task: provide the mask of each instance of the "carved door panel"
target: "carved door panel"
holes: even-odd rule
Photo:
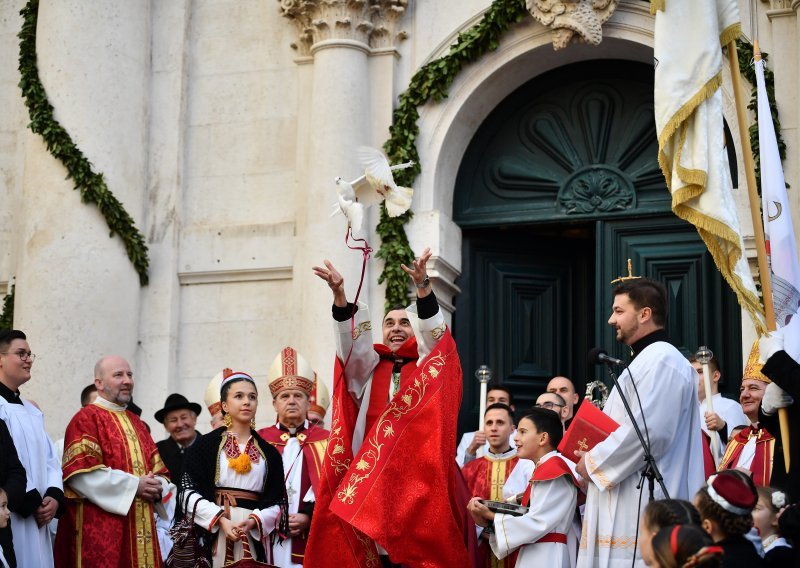
[[[455,299],[454,331],[463,363],[465,382],[460,428],[474,430],[478,420],[477,382],[472,375],[479,364],[487,363],[519,398],[518,410],[528,407],[554,374],[567,374],[582,393],[587,379],[604,378],[601,370],[586,367],[586,351],[600,344],[619,357],[623,353],[606,322],[611,311],[610,281],[625,271],[627,258],[633,258],[635,270],[666,282],[671,301],[670,334],[687,353],[706,341],[719,356],[729,380],[725,388],[735,390],[741,371],[740,311],[694,228],[673,216],[670,196],[657,162],[657,144],[653,114],[653,66],[634,62],[605,60],[573,64],[539,75],[508,96],[487,117],[468,146],[457,176],[452,215],[463,231],[461,294]]]
[[[578,377],[587,377],[586,353],[593,338],[594,235],[592,224],[574,230],[568,239],[539,229],[523,228],[489,232],[472,232],[464,237],[465,272],[461,284],[463,292],[456,299],[454,333],[462,363],[465,384],[461,427],[474,430],[478,422],[478,387],[474,372],[480,364],[486,364],[493,370],[493,377],[512,389],[518,410],[530,408],[551,377],[557,374]]]
[[[596,335],[600,344],[616,357],[623,358],[626,348],[615,341],[613,330],[606,323],[611,311],[610,281],[624,273],[627,259],[631,258],[635,274],[659,280],[667,287],[669,306],[667,328],[672,341],[686,356],[694,353],[699,345],[707,344],[719,359],[724,376],[730,378],[721,385],[721,391],[738,397],[738,384],[742,372],[741,349],[741,313],[735,297],[716,268],[709,252],[693,227],[673,216],[632,220],[601,221],[597,223],[597,266],[598,281],[596,301],[600,314],[597,320]]]

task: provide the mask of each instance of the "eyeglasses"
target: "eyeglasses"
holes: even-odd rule
[[[534,407],[539,408],[543,408],[552,410],[555,407],[564,407],[565,405],[547,401],[548,402],[539,403],[535,404]]]
[[[22,362],[30,362],[32,363],[37,356],[29,351],[20,350],[12,353],[8,352],[0,352],[0,354],[6,355],[13,354],[18,356]]]

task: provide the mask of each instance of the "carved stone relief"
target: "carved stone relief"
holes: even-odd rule
[[[614,12],[619,0],[526,0],[528,9],[534,18],[542,24],[552,29],[553,46],[556,50],[564,48],[571,42],[582,42],[597,46],[602,40],[602,24],[606,22]]]
[[[294,22],[298,32],[298,41],[291,45],[302,55],[309,55],[314,44],[321,41],[333,39],[347,39],[360,42],[371,48],[393,47],[395,40],[406,38],[405,32],[396,30],[397,24],[408,4],[408,0],[279,0],[281,15]]]

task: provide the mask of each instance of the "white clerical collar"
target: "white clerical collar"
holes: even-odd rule
[[[120,412],[125,410],[128,406],[121,406],[117,404],[107,400],[100,396],[98,396],[93,403],[94,404],[108,410]]]
[[[515,456],[517,452],[515,448],[510,448],[504,452],[498,453],[494,453],[490,450],[487,451],[486,457],[493,460],[501,460],[510,458]]]
[[[276,427],[281,430],[285,430],[294,436],[296,434],[299,427],[288,427],[281,424],[279,420],[276,420]],[[303,429],[309,429],[309,423],[307,419],[303,423]]]

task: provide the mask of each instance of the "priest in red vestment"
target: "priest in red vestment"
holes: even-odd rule
[[[319,478],[329,432],[323,428],[309,423],[308,412],[315,374],[311,366],[304,357],[291,347],[286,347],[277,356],[268,370],[267,380],[277,415],[277,424],[257,431],[263,439],[277,448],[282,457],[285,484],[289,503],[289,539],[273,548],[273,563],[284,568],[296,568],[303,565],[309,530],[315,507],[316,495],[319,491]]]
[[[306,557],[307,564],[316,568],[374,566],[378,563],[416,567],[468,567],[472,565],[465,540],[475,529],[467,524],[463,485],[455,460],[456,422],[462,394],[462,376],[457,351],[426,274],[426,264],[432,253],[427,249],[410,267],[401,266],[415,284],[418,301],[407,309],[390,309],[382,321],[383,344],[372,345],[372,326],[366,306],[347,303],[342,277],[327,260],[324,267],[314,267],[315,274],[327,282],[334,295],[333,313],[337,338],[337,368],[335,372],[331,429]]]
[[[772,475],[775,438],[759,421],[759,411],[768,380],[761,372],[762,365],[758,357],[758,344],[755,343],[745,368],[740,390],[740,402],[750,424],[730,438],[717,471],[722,471],[726,469],[741,468],[751,471],[753,482],[758,486],[769,486]]]
[[[133,388],[133,374],[127,361],[117,356],[108,356],[100,360],[95,367],[95,383],[99,395],[95,402],[81,409],[67,425],[62,463],[67,512],[59,521],[55,547],[55,567],[101,566],[149,568],[162,566],[154,515],[155,511],[163,518],[168,518],[163,504],[174,497],[174,488],[167,478],[168,472],[144,423],[125,407],[131,400]]]
[[[509,437],[514,430],[514,421],[511,407],[501,403],[496,403],[487,407],[484,416],[484,431],[490,446],[487,454],[471,461],[462,468],[462,472],[469,488],[471,496],[490,500],[503,501],[503,488],[508,477],[519,461],[517,454],[516,447],[512,448],[509,443]],[[510,568],[515,565],[516,554],[512,554],[501,560],[496,557],[489,546],[489,534],[482,535],[478,551],[479,557],[476,566],[491,568]]]

